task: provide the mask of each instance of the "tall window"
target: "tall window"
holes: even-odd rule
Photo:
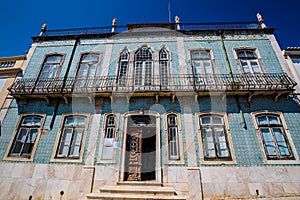
[[[281,121],[278,115],[268,114],[261,114],[256,116],[256,121],[262,140],[265,152],[267,159],[289,159],[293,157],[291,150],[291,149],[287,140],[285,132]]]
[[[42,116],[34,115],[30,115],[28,116],[23,116],[18,126],[17,132],[11,147],[9,154],[9,156],[13,156],[30,158],[32,154],[34,146],[36,143],[37,137],[40,129],[42,125]]]
[[[241,67],[244,74],[257,73],[262,73],[262,70],[260,65],[256,54],[254,50],[249,50],[246,49],[242,50],[238,50],[236,51],[237,55],[238,61]]]
[[[59,69],[61,65],[62,61],[62,55],[51,55],[47,56],[43,64],[43,66],[39,76],[40,81],[41,79],[54,78],[58,75]]]
[[[204,156],[204,160],[216,159],[227,160],[231,160],[230,150],[229,150],[226,131],[225,127],[224,122],[223,116],[214,114],[208,114],[200,116],[199,121],[200,119],[200,126],[202,138],[203,150]]]
[[[196,51],[191,51],[191,57],[194,74],[196,83],[199,84],[209,84],[207,85],[214,83],[214,80],[212,76],[213,72],[213,70],[210,53],[208,50],[194,50]]]
[[[93,77],[96,75],[96,71],[99,60],[99,54],[93,53],[82,54],[81,58],[77,74],[77,79],[85,79],[88,77]]]
[[[118,80],[118,84],[121,86],[126,86],[126,81],[128,69],[129,63],[129,53],[126,49],[121,53],[120,58],[119,65]]]
[[[169,79],[168,81],[169,69],[169,60],[168,51],[165,49],[161,49],[159,53],[159,63],[160,77],[161,85],[166,86],[164,85],[168,85]]]
[[[114,158],[115,151],[114,150],[114,145],[117,140],[118,120],[118,114],[114,114],[110,113],[106,115],[105,115],[104,119],[105,123],[103,127],[103,138],[102,143],[101,162],[113,162]]]
[[[175,114],[171,114],[167,116],[168,134],[168,141],[169,159],[172,160],[178,160],[179,158],[180,153],[179,150],[179,144],[178,127],[178,122],[177,117]]]
[[[81,148],[86,124],[86,116],[76,115],[71,115],[73,116],[68,116],[64,118],[63,126],[62,129],[62,133],[60,136],[58,149],[56,155],[57,158],[72,158],[77,159],[80,157],[80,153],[82,150]]]
[[[135,61],[134,78],[134,82],[135,86],[141,86],[148,85],[148,86],[152,85],[153,81],[152,79],[153,77],[153,56],[151,51],[150,48],[146,47],[141,47],[135,54]]]

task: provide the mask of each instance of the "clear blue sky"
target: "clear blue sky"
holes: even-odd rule
[[[109,0],[54,0],[48,1],[26,0],[1,0],[0,5],[1,10],[0,13],[0,57],[19,55],[24,55],[25,51],[29,49],[32,41],[30,37],[38,35],[42,24],[47,23],[49,29],[110,26],[111,22],[115,16],[118,20],[118,25],[124,25],[131,23],[168,22],[168,0],[129,0],[125,1]],[[242,0],[171,0],[171,20],[174,21],[174,16],[177,15],[181,18],[181,23],[198,22],[217,22],[256,21],[256,13],[261,12],[267,26],[276,28],[275,35],[282,49],[291,46],[300,46],[300,0],[252,0],[250,1]]]

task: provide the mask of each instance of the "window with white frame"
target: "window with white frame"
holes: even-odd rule
[[[256,122],[258,129],[263,145],[266,157],[270,160],[275,159],[293,159],[293,154],[286,135],[285,129],[281,120],[280,115],[272,114],[257,114],[255,117]]]
[[[177,116],[174,114],[170,114],[167,116],[168,140],[169,160],[178,160],[180,157],[179,141],[178,128],[178,123]]]
[[[103,134],[102,147],[101,158],[102,162],[112,162],[114,159],[114,155],[115,151],[114,150],[115,146],[114,146],[117,141],[118,121],[118,114],[116,113],[108,113],[110,114],[106,114],[104,118]]]
[[[232,160],[230,151],[229,147],[227,134],[224,122],[224,118],[222,115],[214,114],[207,114],[203,115],[200,115],[199,120],[200,123],[201,137],[203,149],[204,160],[214,160],[212,159],[219,160]]]
[[[84,79],[90,77],[94,77],[96,74],[97,67],[99,60],[99,54],[95,53],[86,53],[81,55],[81,58],[77,73],[77,79]]]
[[[118,79],[118,85],[121,86],[126,86],[126,81],[127,75],[129,64],[129,53],[127,49],[126,49],[124,50],[123,50],[120,56],[119,64]]]
[[[60,69],[62,62],[63,55],[48,55],[45,60],[43,64],[43,66],[39,76],[39,80],[51,78],[56,78]]]
[[[63,124],[60,135],[59,140],[58,146],[55,158],[65,158],[76,159],[80,158],[81,152],[83,151],[82,146],[83,139],[85,134],[87,117],[83,115],[70,115],[64,117]]]
[[[34,148],[37,144],[40,132],[41,127],[42,129],[43,120],[44,116],[40,115],[23,115],[25,116],[21,116],[16,133],[12,142],[8,156],[9,157],[17,157],[32,158],[33,154]]]
[[[137,52],[135,53],[135,57],[134,76],[134,85],[137,86],[149,86],[153,84],[153,56],[152,52],[150,48],[144,46],[144,47],[141,48],[137,50]]]
[[[212,76],[214,74],[213,69],[210,52],[209,50],[194,50],[192,51],[191,52],[191,60],[196,83],[201,84],[210,84],[214,83],[214,80]]]
[[[243,73],[245,74],[258,73],[262,73],[262,69],[259,63],[259,61],[256,53],[255,50],[247,49],[239,49],[241,50],[236,50],[237,57]]]
[[[169,58],[168,51],[164,48],[160,50],[159,55],[159,67],[160,79],[160,83],[163,87],[164,86],[168,85],[169,79],[168,81],[169,71]]]

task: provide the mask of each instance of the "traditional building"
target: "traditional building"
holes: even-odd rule
[[[283,54],[285,58],[288,65],[288,72],[287,70],[288,75],[294,79],[297,83],[296,89],[296,93],[300,94],[300,85],[299,87],[300,81],[300,47],[288,47],[283,50]]]
[[[292,97],[296,83],[285,72],[287,65],[273,33],[274,29],[266,26],[258,13],[258,22],[197,24],[183,24],[177,16],[175,23],[133,24],[117,27],[115,18],[111,27],[59,30],[48,30],[45,24],[39,36],[32,37],[33,43],[28,55],[28,62],[22,79],[17,79],[9,90],[14,99],[10,106],[3,122],[0,140],[0,191],[0,199],[188,199],[192,200],[211,199],[247,199],[285,197],[300,198],[300,134],[300,111],[298,103]]]
[[[10,87],[13,83],[16,77],[19,75],[21,76],[21,72],[22,70],[21,68],[25,59],[25,56],[13,56],[11,57],[4,57],[0,58],[0,125],[3,120],[7,110],[11,102],[12,98],[12,96],[8,97],[8,87]]]

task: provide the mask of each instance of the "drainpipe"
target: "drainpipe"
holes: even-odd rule
[[[63,81],[62,88],[61,93],[62,91],[65,86],[71,66],[74,56],[77,46],[79,39],[76,35],[75,38],[75,43],[72,50],[70,58]],[[52,130],[55,120],[55,118],[57,114],[59,104],[60,100],[61,99],[57,98],[56,103],[53,114],[50,124],[50,130]]]
[[[229,60],[228,55],[223,38],[223,31],[219,31],[220,39],[225,56],[226,60],[227,68],[229,72],[232,86],[236,85],[235,84],[234,78],[233,75],[231,66]],[[245,117],[240,105],[239,99],[237,95],[235,95],[235,98],[237,105],[241,118],[244,130],[245,129],[247,129],[247,125],[245,119]]]

